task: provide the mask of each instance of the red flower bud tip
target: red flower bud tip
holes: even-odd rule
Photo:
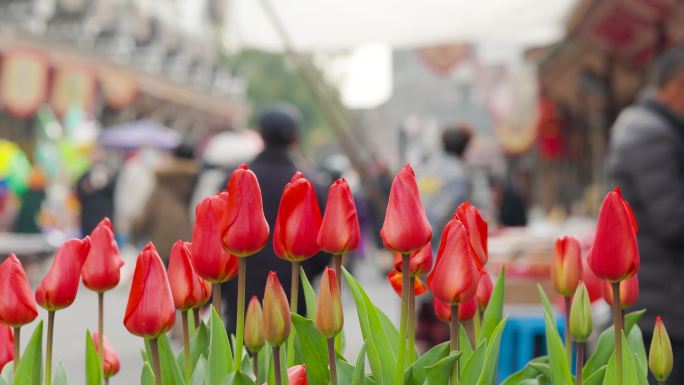
[[[582,266],[581,247],[579,241],[573,237],[567,236],[556,240],[551,267],[551,277],[554,288],[558,293],[567,298],[572,297],[580,282],[582,277]]]
[[[337,284],[336,275],[334,269],[326,268],[322,276],[319,296],[316,308],[315,325],[316,329],[325,337],[329,339],[334,337],[342,330],[344,323],[343,311],[340,292],[339,288]]]
[[[414,172],[408,163],[395,177],[392,183],[389,200],[383,225],[380,234],[386,248],[398,253],[405,254],[418,250],[431,241],[432,231],[419,197],[418,189]]]
[[[171,329],[175,321],[175,312],[174,301],[163,264],[153,244],[149,243],[138,255],[130,292],[124,318],[124,324],[130,333],[145,338],[155,338]]]
[[[355,250],[358,246],[360,241],[360,227],[356,207],[350,187],[345,179],[341,178],[335,181],[330,187],[327,202],[320,229],[317,238],[317,242],[321,249],[332,254],[342,254],[346,252]]]
[[[103,336],[104,355],[103,357],[104,365],[103,369],[104,377],[108,378],[118,373],[120,369],[120,361],[118,355],[109,342],[106,336]],[[100,352],[99,341],[99,335],[96,330],[92,335],[92,337],[96,351],[99,353]]]
[[[297,365],[292,367],[288,368],[287,372],[288,380],[289,385],[308,385],[307,375],[306,370],[306,365]],[[265,383],[262,385],[266,385],[269,383]]]
[[[81,271],[82,279],[85,286],[91,290],[99,293],[107,291],[117,286],[120,280],[120,268],[124,264],[124,260],[120,257],[111,222],[108,218],[104,218],[95,228],[91,234],[90,250]]]
[[[249,302],[246,314],[245,321],[244,343],[248,350],[253,353],[258,353],[265,343],[263,335],[261,331],[261,325],[263,316],[263,312],[260,303],[256,296],[253,296]]]
[[[638,276],[634,275],[626,280],[620,282],[620,304],[622,309],[632,306],[637,302],[639,295],[639,285]],[[611,283],[604,281],[603,284],[603,292],[602,292],[604,300],[611,306],[613,305],[613,291]]]
[[[601,207],[597,223],[597,228],[594,241],[588,260],[590,267],[599,278],[610,281],[622,281],[634,275],[638,272],[640,264],[639,252],[636,235],[638,230],[635,218],[629,205],[622,196],[618,187],[607,194]]]
[[[239,257],[245,257],[262,250],[269,238],[269,226],[264,215],[261,190],[256,176],[244,163],[232,172],[228,187],[227,208],[221,224],[221,240],[224,248],[230,253]]]
[[[387,276],[387,278],[395,292],[400,298],[401,296],[403,284],[403,273],[396,270],[392,270]],[[419,296],[425,293],[426,289],[421,280],[416,276],[413,277],[414,283],[414,296]]]
[[[208,281],[214,283],[219,283],[227,281],[237,276],[237,257],[224,250],[221,239],[221,220],[225,215],[227,208],[228,192],[223,192],[214,196],[203,199],[196,208],[196,219],[192,239],[192,264],[199,275]]]
[[[29,285],[28,279],[21,263],[14,254],[10,254],[0,266],[0,322],[11,327],[18,327],[31,322],[38,316],[36,305],[32,291]]]
[[[473,318],[477,310],[477,301],[474,297],[469,300],[463,303],[458,306],[458,313],[459,321],[462,322],[470,320]],[[435,298],[433,301],[433,305],[435,313],[439,319],[445,322],[450,322],[451,318],[451,309],[450,305],[442,302]]]
[[[7,363],[12,361],[14,356],[13,354],[14,336],[12,328],[2,324],[0,324],[0,372]]]
[[[473,297],[476,293],[480,277],[478,268],[475,261],[476,257],[470,245],[467,232],[461,221],[454,217],[444,228],[435,266],[429,276],[427,282],[435,297],[448,304],[462,303]]]
[[[467,230],[470,243],[477,257],[477,261],[478,267],[482,268],[488,261],[488,224],[481,216],[476,207],[466,201],[457,208],[455,215],[463,224]]]
[[[282,195],[279,207],[274,231],[273,244],[275,254],[281,258],[293,262],[306,260],[319,252],[320,248],[316,241],[322,223],[322,219],[313,184],[298,171],[286,186]]]
[[[428,243],[422,248],[413,252],[410,256],[410,272],[412,276],[419,275],[423,275],[429,273],[432,268],[433,262],[433,254],[431,245]],[[400,272],[402,271],[402,258],[401,254],[395,254],[394,269]]]
[[[74,302],[78,290],[82,267],[89,253],[91,245],[90,237],[86,236],[83,240],[77,239],[72,239],[65,242],[56,253],[51,268],[36,290],[35,297],[36,302],[42,307],[49,311],[53,311],[65,308],[69,306]]]
[[[191,257],[190,250],[187,243],[179,240],[173,245],[168,265],[168,277],[176,309],[183,311],[200,306],[205,303],[207,299],[211,294],[211,284],[198,275],[191,263]]]
[[[493,289],[493,285],[492,278],[486,270],[483,270],[481,273],[476,292],[476,296],[479,309],[482,311],[484,311],[488,304],[490,300],[492,293]]]
[[[268,276],[264,293],[263,304],[263,311],[261,327],[265,340],[272,346],[280,346],[289,336],[291,327],[290,310],[288,300],[275,272],[271,271]]]

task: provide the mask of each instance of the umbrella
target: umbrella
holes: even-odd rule
[[[144,147],[154,147],[164,149],[171,149],[176,147],[181,143],[182,139],[181,135],[177,132],[164,126],[157,122],[152,120],[141,120],[111,127],[103,130],[99,136],[97,141],[100,146],[129,149]]]

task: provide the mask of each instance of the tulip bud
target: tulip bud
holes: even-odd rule
[[[105,218],[95,227],[90,236],[91,240],[89,253],[83,265],[81,273],[84,285],[91,290],[100,293],[107,291],[117,286],[120,280],[120,268],[124,264],[124,260],[120,257],[119,250],[114,235],[112,224],[109,218]]]
[[[253,296],[248,305],[245,321],[244,343],[248,350],[253,353],[259,353],[265,342],[261,329],[262,317],[262,308],[256,296]]]
[[[481,216],[477,208],[470,203],[466,201],[457,208],[455,215],[463,224],[466,228],[471,245],[477,258],[476,260],[478,267],[482,268],[488,262],[488,224]]]
[[[120,369],[120,361],[118,355],[109,342],[106,336],[103,336],[103,344],[104,350],[103,363],[104,361],[103,373],[105,378],[108,378],[118,373]],[[100,353],[99,340],[99,335],[96,330],[92,335],[93,342],[96,350],[96,352]]]
[[[224,250],[221,239],[221,220],[225,215],[227,208],[228,193],[223,192],[214,196],[203,199],[196,207],[196,219],[192,237],[192,264],[199,275],[206,280],[213,283],[223,283],[237,276],[237,257]]]
[[[337,283],[335,271],[327,267],[322,276],[319,296],[316,308],[315,325],[317,330],[325,337],[329,339],[334,337],[342,330],[344,322],[343,311],[341,300],[340,291]]]
[[[432,246],[428,243],[422,248],[413,252],[410,256],[410,272],[412,276],[428,274],[433,266],[433,257]],[[394,270],[402,272],[402,255],[396,252],[394,263]]]
[[[330,187],[328,194],[328,198],[320,229],[317,238],[317,242],[321,249],[332,254],[342,254],[348,251],[352,251],[356,249],[360,241],[360,227],[356,207],[350,187],[345,179],[341,178],[335,181]]]
[[[582,268],[581,247],[579,241],[575,238],[567,236],[556,240],[551,267],[551,276],[554,287],[558,293],[567,298],[572,296],[576,289],[582,277]]]
[[[588,257],[588,263],[595,274],[601,279],[615,282],[625,280],[638,272],[640,264],[639,251],[636,236],[638,230],[636,220],[630,206],[623,198],[619,188],[615,186],[615,189],[607,194],[601,207],[596,227],[596,232],[593,246]]]
[[[147,339],[155,338],[171,329],[175,321],[175,310],[173,297],[163,264],[153,244],[149,243],[140,253],[137,259],[124,319],[124,324],[130,333]]]
[[[403,273],[397,270],[393,270],[387,275],[387,279],[390,283],[396,294],[401,297],[402,293],[403,283]],[[421,280],[416,276],[412,278],[414,281],[414,296],[419,296],[425,293],[426,289]]]
[[[620,282],[619,288],[620,292],[620,304],[622,309],[632,306],[637,302],[639,295],[639,286],[638,275],[633,276]],[[613,305],[613,290],[610,282],[602,281],[603,287],[602,295],[607,304],[611,306]]]
[[[12,361],[14,357],[13,347],[14,345],[14,334],[12,328],[9,327],[3,324],[0,324],[0,372],[7,363]]]
[[[656,380],[664,383],[667,379],[672,371],[673,367],[673,353],[671,343],[666,329],[660,316],[656,316],[656,320],[649,352],[649,359],[648,361],[651,372]]]
[[[570,323],[570,332],[573,339],[578,342],[584,342],[588,339],[592,332],[592,310],[587,289],[583,283],[580,283],[576,291],[572,302],[569,319]]]
[[[38,316],[34,296],[29,285],[28,279],[21,263],[14,254],[10,254],[0,266],[0,322],[11,327],[18,327],[31,322]]]
[[[297,365],[287,369],[288,383],[290,385],[308,385],[307,375],[306,370],[306,365]],[[268,383],[264,383],[263,385],[268,385]]]
[[[276,272],[271,271],[268,276],[264,293],[262,322],[261,323],[262,332],[266,341],[272,346],[280,346],[289,336],[291,327],[290,312],[289,304],[285,293],[278,279]]]
[[[463,303],[458,305],[458,312],[459,322],[462,322],[470,320],[474,317],[477,310],[477,301],[475,297],[474,297],[469,300]],[[451,319],[451,306],[448,304],[442,302],[435,298],[433,301],[433,305],[435,313],[438,319],[448,323]]]
[[[432,231],[420,199],[414,171],[408,163],[395,177],[392,183],[389,200],[383,225],[380,234],[386,248],[395,252],[402,254],[410,253],[419,249],[431,241]]]
[[[72,239],[67,241],[60,247],[55,256],[50,270],[41,282],[36,290],[35,297],[36,302],[42,307],[50,311],[54,311],[68,307],[74,302],[78,290],[82,267],[89,253],[90,247],[90,239],[87,235],[83,240],[77,239]]]
[[[476,296],[479,310],[484,311],[489,303],[492,293],[493,289],[493,285],[492,278],[486,270],[483,270],[481,273],[476,292]]]
[[[264,216],[262,196],[259,184],[256,175],[243,163],[231,175],[229,183],[226,213],[221,220],[221,240],[225,249],[232,254],[242,258],[262,250],[268,240],[269,232],[269,225]]]
[[[184,242],[179,240],[173,245],[169,260],[167,273],[176,309],[183,311],[200,306],[205,303],[211,292],[211,284],[198,275],[191,263],[191,259],[190,250]]]

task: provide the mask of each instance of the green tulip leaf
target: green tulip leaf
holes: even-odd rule
[[[476,384],[480,377],[485,364],[487,351],[487,341],[483,339],[467,360],[463,363],[460,377],[462,384]]]
[[[630,351],[627,341],[623,333],[621,337],[622,339],[622,363],[623,367],[622,369],[623,385],[639,385],[643,382],[639,380],[637,365],[634,357]],[[613,353],[610,358],[606,368],[603,385],[617,385],[616,374],[617,374],[616,363],[616,358]]]
[[[0,385],[8,385],[8,384],[7,380],[3,377],[0,377]]]
[[[92,337],[88,329],[86,332],[86,346],[85,363],[86,371],[85,373],[86,385],[101,385],[103,381],[102,373],[102,369],[100,365],[100,359],[98,355],[93,342]]]
[[[583,380],[583,385],[600,385],[603,383],[606,371],[607,366],[605,365],[604,365],[594,372],[591,376]]]
[[[631,351],[634,355],[636,359],[636,363],[642,373],[648,373],[648,360],[645,347],[642,333],[638,325],[635,325],[628,333],[627,339],[629,347]]]
[[[162,385],[179,385],[184,384],[184,376],[177,361],[176,360],[169,342],[165,334],[162,334],[157,338],[162,376]]]
[[[551,367],[551,375],[550,377],[552,385],[569,385],[573,384],[572,376],[569,368],[570,364],[567,359],[565,348],[557,329],[554,315],[549,301],[542,287],[537,284],[539,293],[544,309],[545,333],[547,350]]]
[[[9,361],[3,368],[1,377],[5,380],[7,384],[11,384],[13,380],[14,369],[14,365],[13,361]]]
[[[238,372],[234,372],[228,375],[228,377],[223,381],[221,385],[253,385],[255,384],[249,376],[239,371]]]
[[[206,360],[204,357],[200,357],[197,362],[191,376],[189,381],[189,385],[204,385],[205,380],[204,380],[206,372]]]
[[[478,343],[485,339],[490,339],[496,328],[499,324],[503,316],[503,308],[505,279],[505,268],[502,266],[500,270],[488,304],[483,315],[482,327],[478,339]]]
[[[315,316],[317,304],[317,297],[315,292],[303,268],[300,265],[300,274],[301,280],[306,306],[306,318],[313,320]]]
[[[13,385],[41,385],[42,379],[42,341],[43,321],[40,321],[36,327],[23,353],[19,364],[14,375],[12,382]]]
[[[500,322],[491,337],[491,339],[488,343],[486,357],[484,367],[481,375],[477,383],[479,385],[494,385],[495,380],[502,335],[507,321],[507,317],[505,317]]]
[[[396,356],[398,348],[399,333],[397,329],[394,324],[388,316],[377,307],[375,307],[382,329],[388,340],[390,345],[393,350],[395,356]],[[415,357],[419,356],[417,350]]]
[[[461,352],[461,356],[459,360],[462,367],[465,361],[466,362],[472,353],[473,352],[473,348],[471,344],[470,338],[467,332],[464,327],[463,323],[460,324],[459,347],[459,351]]]
[[[60,361],[54,372],[53,379],[53,385],[67,385],[67,381],[65,369]]]
[[[500,385],[516,385],[520,383],[524,380],[530,380],[535,379],[540,373],[539,369],[534,364],[548,364],[548,356],[541,356],[535,358],[526,364],[526,366],[520,370],[512,374],[503,381]]]
[[[150,365],[149,362],[145,362],[142,372],[141,377],[141,382],[140,380],[141,385],[155,385],[155,377]]]
[[[327,345],[327,341],[316,329],[312,321],[294,313],[292,315],[292,323],[297,333],[297,337],[295,341],[296,346],[301,350],[303,356],[303,360],[296,363],[302,363],[307,365],[307,377],[311,385],[327,385],[329,382],[329,377]]]
[[[232,364],[233,360],[229,345],[229,342],[225,327],[216,311],[212,308],[211,312],[210,327],[210,335],[208,355],[206,366],[206,372],[205,385],[220,385],[233,369]]]
[[[361,348],[358,355],[352,378],[351,385],[365,385],[365,364],[366,348],[366,344],[364,343]],[[344,383],[350,383],[348,382],[341,382]]]
[[[460,352],[453,351],[446,357],[440,360],[433,365],[426,368],[427,376],[427,385],[441,385],[448,384],[451,377],[452,371],[460,356]]]
[[[405,371],[404,380],[404,385],[423,385],[427,376],[427,372],[426,368],[432,366],[449,354],[449,343],[448,341],[435,346],[419,357],[414,363],[414,364]]]

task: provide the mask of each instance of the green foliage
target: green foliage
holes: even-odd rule
[[[503,316],[503,301],[505,282],[505,268],[502,266],[499,273],[487,307],[485,310],[482,323],[482,327],[478,339],[478,343],[485,339],[490,339],[495,330],[499,324]]]
[[[329,382],[329,374],[327,354],[327,341],[316,329],[312,321],[294,313],[292,315],[292,323],[297,332],[297,337],[295,341],[303,355],[303,360],[295,363],[302,363],[307,365],[307,374],[310,385],[327,385]]]
[[[219,316],[212,307],[211,313],[210,326],[210,339],[207,359],[205,381],[205,385],[220,385],[223,381],[233,369],[232,364],[233,360],[229,345],[228,337],[224,326]]]
[[[87,329],[86,333],[85,350],[85,366],[86,370],[85,375],[86,381],[86,385],[101,385],[103,381],[102,369],[100,363],[100,359],[95,348],[90,332]]]
[[[141,385],[155,385],[155,377],[149,362],[145,362],[145,363],[142,370],[141,379]]]
[[[546,343],[549,359],[551,372],[550,377],[552,385],[569,385],[574,384],[570,370],[570,364],[568,361],[563,342],[556,327],[555,317],[548,299],[543,289],[538,285],[539,294],[544,308],[545,331]]]
[[[67,385],[67,381],[66,374],[65,370],[61,362],[60,362],[56,368],[53,375],[53,385]]]
[[[202,355],[198,360],[196,365],[190,378],[189,385],[204,385],[204,380],[206,372],[206,359]]]
[[[495,380],[499,353],[501,340],[507,319],[507,317],[500,321],[493,334],[488,344],[487,349],[485,364],[478,381],[476,385],[493,385]]]
[[[33,333],[21,357],[21,359],[13,378],[12,383],[14,385],[41,385],[42,379],[42,340],[43,322],[40,321]]]
[[[449,342],[447,341],[432,348],[417,359],[412,366],[407,369],[404,376],[404,385],[423,385],[427,376],[427,367],[432,365],[445,357],[449,354]]]
[[[305,300],[307,313],[306,318],[313,320],[315,319],[316,308],[317,304],[317,297],[315,292],[303,268],[300,266],[300,274]]]
[[[426,368],[427,376],[427,385],[441,385],[448,384],[451,376],[454,365],[456,364],[461,352],[451,351],[448,356],[443,358],[433,365]]]

